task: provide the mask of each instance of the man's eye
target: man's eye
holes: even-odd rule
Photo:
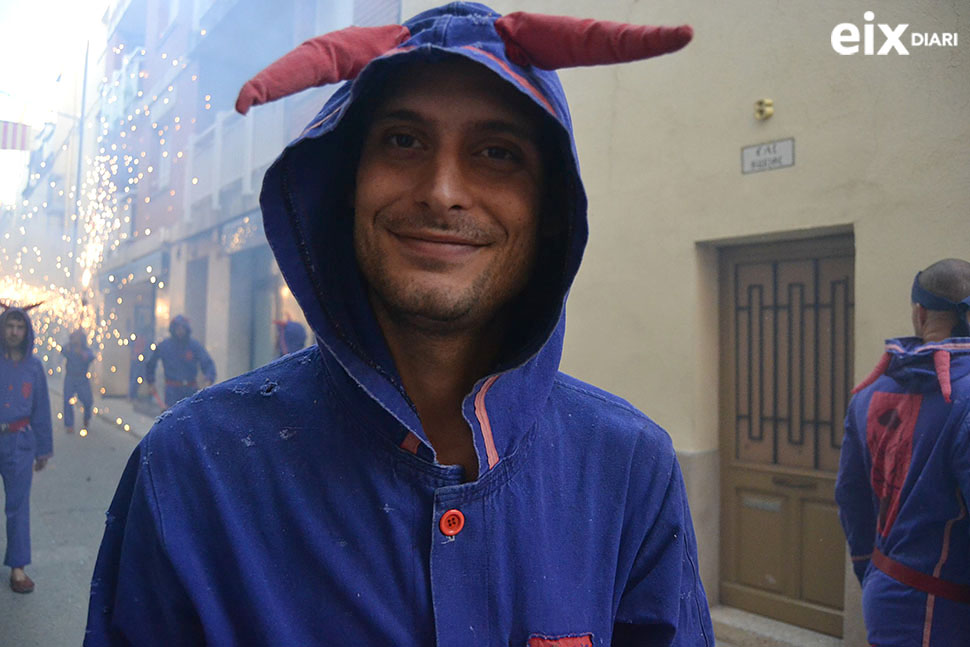
[[[412,135],[400,133],[390,134],[388,138],[389,143],[398,148],[414,148],[417,144],[416,138]]]
[[[507,148],[497,146],[492,146],[484,149],[483,154],[490,159],[514,161],[519,158],[516,154]]]

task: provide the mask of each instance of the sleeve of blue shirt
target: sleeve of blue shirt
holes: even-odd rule
[[[863,407],[860,415],[858,403],[855,398],[850,404],[849,411],[845,421],[845,432],[840,457],[840,464],[836,484],[835,497],[838,504],[840,521],[848,541],[854,572],[861,585],[869,564],[875,541],[876,522],[872,491],[865,459],[866,454],[864,421],[860,432],[858,419],[868,407]]]
[[[197,615],[167,556],[161,531],[161,518],[155,501],[150,466],[147,460],[150,437],[146,437],[132,454],[107,514],[107,521],[92,580],[84,647],[168,647],[174,645],[205,645],[204,633]]]
[[[33,358],[35,365],[32,393],[31,430],[35,437],[35,457],[39,458],[52,456],[53,451],[51,409],[45,370],[43,365],[38,358]]]
[[[954,447],[951,453],[951,463],[953,471],[965,503],[970,501],[970,395],[961,401],[957,401],[954,405],[955,411],[959,406],[962,410],[956,419],[958,426],[955,436]]]
[[[210,382],[215,383],[216,377],[216,372],[214,362],[201,343],[195,342],[194,344],[196,357],[199,359],[200,367],[203,374]]]
[[[162,345],[166,342],[159,343],[149,357],[145,365],[145,371],[144,378],[146,383],[150,385],[155,383],[156,365],[160,358],[162,350]]]
[[[669,472],[669,477],[659,510],[637,553],[616,614],[612,646],[617,647],[714,647],[714,636],[706,595],[698,573],[696,543],[681,472],[672,447],[668,442],[666,464],[661,472]]]

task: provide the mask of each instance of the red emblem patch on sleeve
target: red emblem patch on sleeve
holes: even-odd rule
[[[529,639],[527,647],[592,647],[592,634],[589,633],[581,635],[574,635],[554,637],[532,634]]]
[[[24,399],[29,399],[31,395],[32,391],[32,383],[28,382],[24,382],[22,385],[22,395]]]
[[[867,443],[872,462],[872,468],[870,477],[873,490],[879,502],[877,529],[881,535],[886,536],[892,527],[901,505],[901,495],[912,457],[913,437],[922,399],[921,394],[891,393],[875,392],[872,397],[867,414],[866,429]]]

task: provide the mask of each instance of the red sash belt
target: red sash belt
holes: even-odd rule
[[[874,549],[871,559],[874,566],[894,579],[922,592],[963,604],[970,604],[970,586],[954,583],[916,570],[884,555],[879,549]]]
[[[30,425],[30,418],[22,419],[7,423],[0,423],[0,432],[16,433],[21,431]]]

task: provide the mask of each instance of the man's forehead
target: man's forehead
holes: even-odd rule
[[[515,123],[524,128],[536,129],[542,117],[542,110],[510,83],[481,64],[457,56],[448,59],[432,62],[416,62],[408,64],[391,74],[379,98],[372,120],[397,117],[416,118],[428,118],[425,108],[436,108],[442,102],[449,104],[461,103],[469,107],[467,113],[468,121],[478,123],[486,127],[497,126],[502,122]]]

